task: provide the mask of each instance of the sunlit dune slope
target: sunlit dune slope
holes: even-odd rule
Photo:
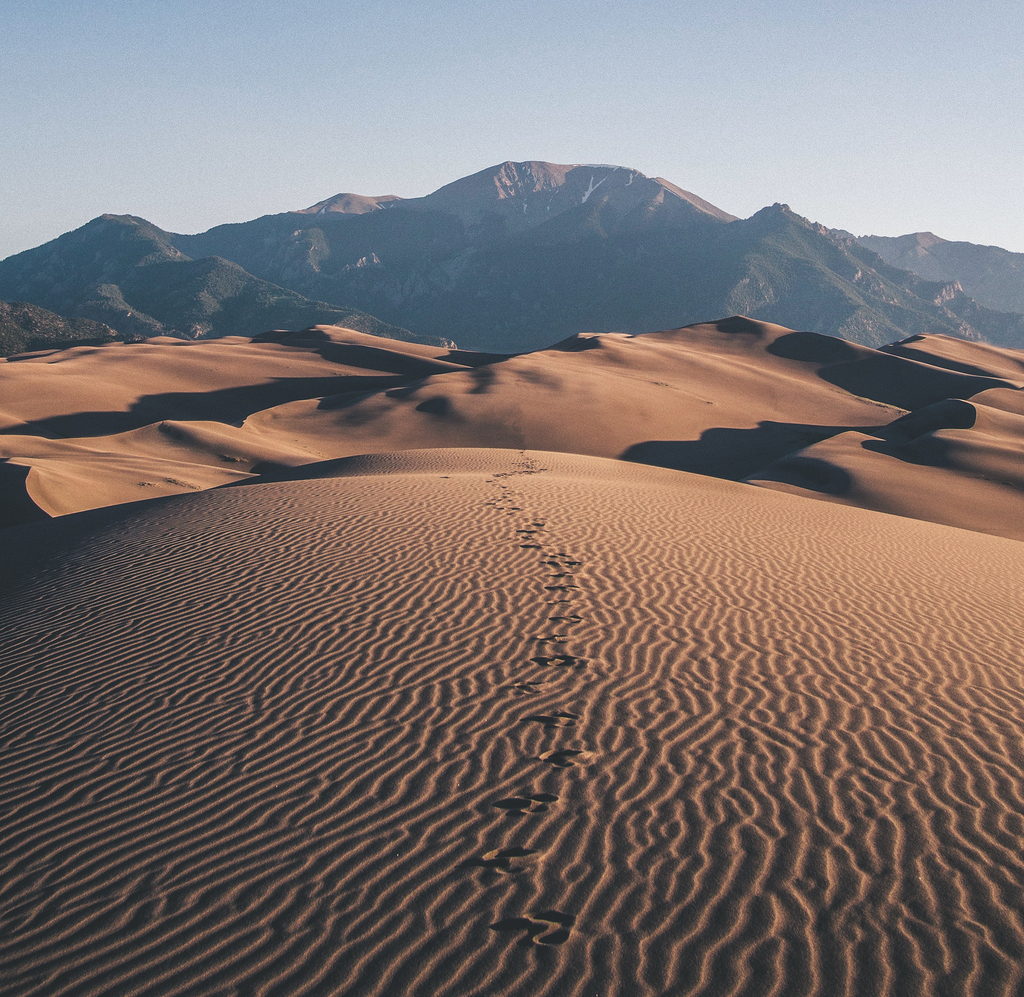
[[[882,348],[880,352],[922,361],[929,364],[965,373],[1005,378],[1019,382],[1024,381],[1024,351],[976,342],[971,342],[943,335],[915,336]]]
[[[320,327],[297,334],[269,333],[253,339],[232,337],[196,342],[160,337],[139,343],[40,352],[0,365],[0,456],[10,460],[0,466],[0,524],[212,487],[239,479],[268,466],[300,464],[334,455],[300,443],[277,443],[237,428],[250,413],[294,399],[329,394],[343,387],[365,391],[396,386],[436,372],[464,369],[465,362],[487,362],[492,357],[390,340],[336,327]]]
[[[881,425],[904,413],[897,400],[879,404],[858,396],[818,375],[824,367],[852,367],[875,351],[850,346],[837,365],[833,344],[846,348],[840,341],[741,319],[636,337],[612,334],[574,336],[548,349],[475,368],[419,379],[403,387],[371,393],[346,393],[330,398],[303,400],[266,409],[246,419],[245,428],[274,441],[335,441],[338,457],[390,448],[501,446],[526,446],[596,456],[623,457],[647,463],[663,463],[663,441],[683,441],[687,469],[729,477],[743,477],[744,467],[756,468],[773,449],[781,453],[836,432],[840,427]],[[883,363],[918,368],[931,380],[934,369],[882,356]],[[725,447],[713,440],[715,430],[740,430]],[[786,352],[779,344],[786,336],[810,337]],[[965,380],[963,376],[938,372],[937,378]]]
[[[10,567],[0,608],[0,655],[3,699],[0,977],[13,994],[299,994],[589,997],[594,994],[992,995],[1018,993],[1024,974],[1024,736],[1024,685],[1020,665],[1024,547],[1016,542],[664,469],[563,454],[472,449],[380,454],[290,471],[293,481],[243,484],[5,530]]]
[[[135,343],[114,343],[21,355],[0,366],[3,393],[0,397],[0,426],[7,434],[21,426],[41,435],[88,437],[118,429],[128,429],[169,418],[208,418],[231,423],[258,409],[297,398],[331,393],[346,378],[366,378],[365,387],[388,386],[403,379],[458,368],[459,364],[434,359],[459,352],[385,339],[337,327],[317,327],[297,334],[271,333],[253,339],[238,337],[193,341],[159,337]]]

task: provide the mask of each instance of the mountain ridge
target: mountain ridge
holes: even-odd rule
[[[558,214],[577,201],[583,205],[599,189],[627,205],[664,198],[666,194],[699,213],[723,221],[736,220],[734,216],[660,177],[650,178],[638,171],[627,167],[583,164],[555,164],[542,161],[513,161],[509,160],[446,184],[424,197],[403,198],[392,195],[373,197],[349,193],[339,194],[293,213],[323,215],[328,213],[361,214],[376,210],[408,210],[447,211],[455,214],[468,224],[479,223],[481,214],[494,212],[513,220],[517,229],[541,224],[552,215],[552,205]]]
[[[115,331],[105,324],[84,318],[65,318],[53,312],[25,302],[12,302],[0,301],[0,356],[38,350],[70,347],[74,345],[91,345],[112,341],[117,337]]]
[[[234,262],[212,254],[196,260],[174,247],[171,234],[137,216],[105,214],[54,240],[0,262],[0,298],[23,300],[62,316],[102,323],[128,339],[167,335],[188,338],[248,334],[287,325],[302,327],[319,323],[334,323],[397,339],[411,338],[412,333],[359,311],[309,299],[292,290],[254,276]]]
[[[1024,314],[1001,311],[971,296],[969,284],[957,279],[934,280],[887,261],[862,240],[802,217],[787,205],[775,203],[741,220],[662,178],[650,178],[628,167],[507,161],[454,181],[421,198],[340,194],[303,209],[220,226],[191,236],[166,232],[137,217],[104,215],[60,239],[0,262],[0,298],[25,300],[59,313],[102,320],[124,334],[206,336],[258,333],[274,325],[346,324],[393,338],[453,342],[477,350],[508,353],[534,350],[578,332],[644,333],[742,313],[756,319],[833,335],[873,346],[925,333],[1024,347]]]
[[[1024,312],[1024,253],[1015,253],[998,247],[944,239],[930,232],[919,232],[896,237],[862,236],[857,241],[876,252],[891,264],[914,272],[929,279],[958,282],[965,292],[985,307],[1006,312]]]

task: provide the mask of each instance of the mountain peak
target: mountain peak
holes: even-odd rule
[[[380,209],[392,202],[404,200],[396,195],[369,196],[352,193],[339,193],[307,208],[301,209],[293,213],[324,215],[331,213],[356,214],[363,214]]]
[[[734,217],[695,195],[661,178],[651,178],[633,168],[607,164],[557,164],[544,161],[513,161],[509,160],[447,185],[419,200],[430,207],[452,209],[465,216],[487,211],[509,214],[523,214],[520,225],[528,227],[572,207],[585,204],[594,196],[605,199],[626,210],[675,202],[685,203],[690,213],[708,220],[733,221]]]
[[[886,237],[871,235],[858,237],[861,242],[874,248],[873,243],[896,246],[904,252],[916,249],[926,251],[948,241],[930,232],[926,231],[907,234],[896,237]]]
[[[675,223],[730,222],[736,217],[662,178],[650,178],[636,169],[608,164],[557,164],[538,160],[520,161],[507,160],[452,182],[421,198],[371,197],[350,193],[340,194],[297,212],[309,214],[363,214],[383,208],[440,212],[458,216],[467,225],[479,225],[489,216],[503,218],[506,230],[515,231],[530,228],[594,199],[611,203],[621,214],[654,212]]]

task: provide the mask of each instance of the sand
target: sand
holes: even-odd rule
[[[201,490],[289,467],[360,454],[422,448],[532,448],[654,464],[1019,539],[1024,513],[1021,455],[1024,444],[1024,353],[930,335],[874,351],[829,337],[738,318],[637,337],[612,334],[574,336],[546,350],[518,356],[483,354],[390,341],[335,327],[195,343],[168,339],[49,352],[0,364],[0,468],[0,523],[7,525],[164,495]]]
[[[819,499],[1024,540],[1024,391],[993,387],[966,399],[948,399],[922,407],[869,434],[848,431],[779,459],[747,479],[754,484]]]
[[[7,994],[667,995],[985,995],[1018,993],[1024,976],[1024,681],[1021,674],[1024,548],[1019,542],[667,469],[537,451],[461,449],[380,454],[294,469],[281,482],[258,481],[8,528],[0,632],[3,702],[0,978]]]
[[[1016,995],[1024,990],[1024,526],[1024,353],[928,335],[878,350],[739,318],[644,336],[580,335],[533,354],[506,356],[397,343],[334,327],[207,342],[166,340],[41,352],[0,365],[0,856],[0,993],[41,997],[139,995],[414,997],[863,997]]]
[[[338,327],[319,327],[296,334],[270,333],[254,338],[231,337],[199,342],[158,337],[139,343],[52,350],[16,357],[0,367],[0,459],[8,458],[8,466],[0,465],[0,525],[219,486],[270,468],[306,463],[335,454],[318,450],[314,441],[269,442],[237,426],[253,413],[294,399],[336,394],[340,389],[364,391],[391,388],[435,372],[465,369],[459,352],[388,340]],[[473,355],[474,362],[491,359],[486,355]]]

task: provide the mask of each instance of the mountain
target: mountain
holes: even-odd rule
[[[454,182],[422,198],[366,197],[345,192],[301,210],[218,227],[196,236],[167,236],[176,249],[194,256],[216,255],[233,260],[252,273],[310,297],[357,307],[424,335],[449,336],[468,348],[504,351],[533,350],[562,337],[585,331],[620,331],[636,334],[736,313],[877,346],[910,335],[933,333],[1024,346],[1024,319],[983,308],[953,282],[931,281],[893,266],[852,237],[810,222],[784,205],[774,205],[743,221],[665,180],[620,167],[507,162]]]
[[[942,239],[928,231],[896,237],[864,236],[857,241],[878,254],[890,264],[916,273],[930,280],[960,283],[964,291],[983,306],[1007,312],[1024,312],[1024,254],[1010,252],[1002,248]]]
[[[92,318],[137,338],[166,332],[185,337],[253,334],[275,326],[343,325],[392,338],[448,343],[488,352],[525,352],[582,332],[644,333],[736,314],[876,346],[913,335],[936,334],[1024,347],[1024,315],[996,310],[978,300],[956,279],[933,280],[894,265],[849,234],[828,229],[777,203],[741,220],[666,180],[611,165],[563,165],[532,161],[501,163],[417,198],[340,193],[309,207],[189,235],[171,234],[132,216],[103,216],[51,243],[0,262],[0,297],[29,301],[62,314]]]
[[[661,178],[648,178],[636,170],[610,165],[561,165],[537,161],[517,163],[509,161],[447,184],[426,197],[405,199],[390,195],[373,198],[344,192],[299,212],[321,216],[337,213],[363,214],[374,210],[395,209],[454,214],[467,225],[508,232],[534,227],[587,201],[600,191],[599,197],[624,213],[661,208],[661,219],[694,220],[707,216],[723,221],[734,221],[735,217]]]
[[[40,307],[23,302],[11,303],[0,301],[0,356],[7,356],[21,352],[93,344],[111,341],[116,335],[113,329],[102,323],[83,318],[68,319]]]
[[[396,339],[411,339],[411,333],[356,310],[309,299],[296,292],[251,275],[235,263],[215,256],[195,260],[174,247],[168,234],[140,217],[105,215],[53,241],[0,262],[0,297],[27,301],[65,316],[106,324],[122,336],[135,339],[167,334],[185,338],[248,334],[278,327],[300,328],[325,321]]]

